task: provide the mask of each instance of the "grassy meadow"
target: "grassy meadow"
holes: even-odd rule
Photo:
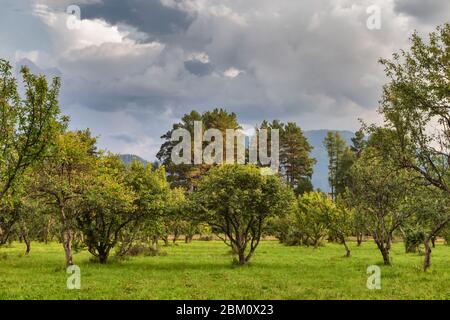
[[[45,244],[33,243],[30,256],[23,256],[24,245],[19,243],[0,248],[0,299],[450,299],[450,247],[440,244],[433,250],[432,267],[426,274],[421,270],[422,258],[419,254],[405,254],[402,242],[394,244],[392,251],[392,266],[382,266],[381,256],[372,242],[366,242],[360,247],[351,242],[352,257],[345,259],[343,248],[336,244],[328,244],[317,249],[302,247],[287,247],[275,241],[262,241],[250,265],[239,268],[233,264],[229,248],[219,241],[194,241],[189,244],[182,243],[160,248],[167,255],[131,257],[125,261],[112,261],[105,265],[91,262],[89,253],[85,251],[75,254],[75,262],[81,269],[81,290],[68,290],[66,286],[67,276],[64,264],[64,255],[61,245],[57,243]],[[366,288],[366,267],[374,264],[381,265],[381,290],[370,290]]]

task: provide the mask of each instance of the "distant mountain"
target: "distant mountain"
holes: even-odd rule
[[[134,162],[132,161],[137,161],[141,162],[144,166],[149,162],[140,157],[136,155],[130,154],[120,154],[119,156],[123,163],[127,164],[131,164]]]
[[[305,136],[313,147],[313,151],[311,152],[311,156],[316,159],[317,162],[314,167],[314,172],[312,178],[312,182],[314,187],[322,190],[322,191],[330,192],[330,187],[328,181],[328,157],[327,152],[323,144],[323,143],[328,131],[339,132],[344,139],[348,144],[351,144],[351,140],[354,136],[354,133],[350,131],[330,130],[322,129],[324,130],[318,130],[304,131]]]

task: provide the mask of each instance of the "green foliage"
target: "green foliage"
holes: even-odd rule
[[[235,113],[228,113],[226,110],[217,108],[212,111],[208,111],[201,114],[194,110],[182,117],[181,122],[174,124],[171,129],[160,138],[166,140],[161,146],[156,156],[167,169],[169,180],[172,186],[181,186],[188,190],[192,189],[196,184],[200,177],[209,170],[210,165],[201,164],[201,165],[182,164],[176,165],[172,162],[171,157],[172,149],[179,141],[172,141],[172,133],[177,129],[185,129],[191,134],[191,138],[194,139],[194,121],[202,121],[203,131],[213,128],[220,130],[223,135],[223,141],[225,141],[225,133],[226,129],[241,129]],[[192,139],[191,147],[193,152],[194,144]],[[208,143],[204,141],[204,146]]]
[[[363,129],[360,129],[355,132],[355,137],[351,138],[352,144],[350,147],[351,150],[354,154],[355,158],[359,158],[362,152],[366,145],[365,135]]]
[[[20,71],[23,81],[25,97],[20,97],[17,81],[12,74],[12,66],[6,61],[0,58],[0,127],[1,131],[0,140],[1,151],[0,156],[0,201],[15,183],[20,181],[27,169],[39,163],[48,152],[66,118],[60,119],[60,112],[57,99],[59,94],[60,84],[59,78],[54,78],[50,86],[44,76],[32,75],[27,67],[22,67]]]
[[[147,241],[151,238],[155,240],[166,233],[165,227],[163,219],[167,214],[171,206],[170,202],[172,194],[169,184],[166,178],[166,172],[164,166],[159,167],[154,170],[150,165],[144,166],[141,162],[135,161],[132,165],[127,167],[126,180],[128,185],[135,194],[134,209],[133,215],[135,218],[131,223],[125,226],[121,232],[120,239],[120,247],[116,255],[123,256],[136,242],[143,241]]]
[[[319,192],[311,192],[305,194],[298,199],[297,208],[295,212],[295,230],[294,235],[301,235],[302,237],[299,242],[301,244],[317,247],[321,245],[323,240],[328,234],[330,218],[335,215],[336,207],[332,200],[324,194]]]
[[[35,195],[44,199],[47,203],[53,207],[53,213],[58,221],[60,228],[60,232],[59,236],[65,250],[66,258],[66,263],[69,265],[73,264],[72,248],[76,227],[76,218],[79,201],[90,185],[92,176],[95,175],[97,157],[96,146],[96,139],[92,137],[89,130],[82,131],[61,132],[55,139],[55,143],[51,149],[49,155],[38,168],[34,172],[29,186]]]
[[[397,161],[399,166],[413,170],[429,183],[449,194],[450,190],[450,137],[448,133],[450,129],[450,110],[449,106],[450,92],[450,48],[450,24],[446,23],[430,34],[428,40],[423,40],[417,32],[413,34],[411,40],[411,50],[393,54],[392,60],[382,59],[386,74],[390,80],[384,87],[380,110],[385,119],[386,126],[394,131],[391,143],[396,146],[395,151]]]
[[[307,178],[300,178],[298,182],[296,187],[295,187],[294,191],[297,196],[300,196],[304,194],[305,193],[311,192],[315,189],[314,188],[312,184],[311,179]]]
[[[298,194],[301,194],[308,191],[312,191],[312,186],[311,179],[313,172],[313,167],[316,162],[317,161],[309,156],[313,148],[304,135],[300,127],[294,122],[283,123],[277,120],[275,120],[270,123],[266,121],[263,122],[258,129],[267,129],[270,136],[270,130],[275,129],[279,129],[279,155],[280,165],[279,172],[290,186],[296,190]],[[270,149],[270,142],[268,145],[268,149]]]
[[[424,243],[425,237],[425,233],[420,227],[408,226],[402,230],[403,239],[405,247],[405,252],[408,253],[415,253],[419,252],[420,248],[420,245]]]
[[[86,245],[88,250],[94,257],[98,258],[100,263],[106,263],[111,250],[118,242],[120,233],[122,229],[136,219],[135,213],[133,205],[136,197],[132,190],[126,185],[126,175],[125,168],[120,159],[116,156],[109,155],[99,159],[96,172],[89,180],[89,185],[82,195],[80,200],[77,204],[76,215],[77,227],[84,235],[83,240]]]
[[[350,169],[354,161],[355,155],[345,141],[338,132],[328,132],[327,136],[324,141],[324,145],[327,150],[329,161],[328,171],[329,173],[329,182],[331,189],[331,193],[333,200],[336,200],[338,196],[344,192],[347,185],[349,185],[350,173]]]
[[[406,170],[398,170],[392,160],[375,147],[379,138],[384,135],[373,136],[372,145],[367,147],[351,169],[351,175],[352,183],[348,188],[346,199],[360,217],[364,222],[366,230],[371,234],[378,246],[386,264],[390,264],[389,253],[394,233],[412,214],[412,210],[408,210],[406,205],[407,197],[411,194],[413,177]]]
[[[291,190],[281,182],[277,176],[263,176],[258,168],[252,165],[223,165],[211,169],[201,180],[196,191],[192,195],[193,203],[197,205],[198,219],[209,223],[223,239],[225,243],[229,244],[238,255],[240,265],[249,261],[258,245],[267,223],[268,218],[284,214],[289,211],[289,207],[292,202],[293,195]]]
[[[384,116],[385,127],[392,132],[390,136],[390,151],[397,166],[414,172],[421,180],[421,185],[431,185],[445,193],[445,198],[449,198],[450,190],[450,110],[449,106],[450,92],[450,49],[450,24],[446,23],[429,34],[429,39],[423,40],[416,31],[410,39],[411,46],[410,50],[404,50],[399,53],[394,53],[392,59],[381,59],[380,61],[384,66],[389,82],[384,86],[380,109],[380,113]],[[424,240],[425,250],[424,270],[428,269],[430,265],[431,248],[429,243],[447,223],[450,209],[446,206],[437,210],[442,219],[437,219],[436,215],[432,213],[426,223],[428,230]]]

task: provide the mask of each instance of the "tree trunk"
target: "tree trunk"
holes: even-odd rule
[[[357,233],[356,237],[357,239],[357,246],[360,246],[362,244],[362,240],[363,236],[362,233]]]
[[[384,263],[385,265],[389,265],[391,264],[390,262],[389,251],[385,248],[381,251],[383,258]]]
[[[51,217],[50,217],[45,229],[44,234],[44,243],[47,244],[48,244],[49,238],[50,233],[52,224],[53,222]]]
[[[30,239],[28,230],[24,221],[22,219],[19,221],[20,231],[21,237],[26,245],[26,248],[25,255],[28,255],[31,249],[31,239]]]
[[[345,257],[350,257],[351,253],[351,252],[345,240],[345,237],[342,237],[342,244],[343,244],[346,251]]]
[[[313,237],[313,245],[314,249],[317,249],[319,247],[320,241],[320,236],[319,238],[315,237]]]
[[[245,253],[245,249],[241,248],[239,248],[238,251],[239,265],[245,265],[247,261],[246,258]]]
[[[72,243],[70,231],[64,231],[65,235],[62,235],[63,239],[63,246],[65,253],[66,260],[66,264],[69,266],[73,265],[73,258],[71,244]]]
[[[73,265],[73,263],[72,246],[71,248],[73,234],[72,233],[69,229],[67,225],[67,223],[64,206],[60,206],[61,222],[61,239],[65,253],[67,267]]]
[[[435,244],[436,238],[434,235],[432,238],[431,236],[431,240],[430,238],[432,244],[432,248],[435,248]]]
[[[377,246],[379,249],[382,255],[383,259],[385,265],[390,265],[389,248],[389,241],[388,239],[388,243],[386,246],[383,242],[379,241],[376,241]]]
[[[106,264],[108,260],[109,254],[109,249],[102,249],[97,252],[99,253],[98,256],[99,262],[102,264]]]
[[[157,250],[158,242],[158,237],[154,236],[153,235],[152,242],[152,248],[155,250]]]
[[[31,242],[29,238],[25,238],[24,240],[26,245],[26,248],[25,255],[28,255],[31,249]]]
[[[427,271],[431,264],[431,250],[432,252],[430,245],[430,239],[428,238],[424,241],[425,249],[425,256],[423,270],[426,271]]]

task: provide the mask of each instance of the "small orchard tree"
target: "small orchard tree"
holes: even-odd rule
[[[164,165],[157,168],[148,165],[144,166],[141,162],[136,161],[126,168],[127,176],[127,184],[134,193],[136,197],[134,201],[134,215],[136,219],[126,226],[122,232],[120,241],[121,243],[120,248],[117,253],[118,257],[126,254],[136,241],[152,242],[153,248],[156,249],[158,240],[164,233],[164,228],[163,219],[167,212],[166,208],[169,202],[169,198],[171,195],[171,190],[166,178],[166,173]]]
[[[218,231],[217,235],[223,239],[226,244],[231,246],[237,255],[239,264],[243,265],[249,262],[259,243],[269,217],[286,214],[292,204],[293,192],[276,176],[263,176],[258,168],[252,165],[221,165],[213,168],[201,179],[197,189],[192,195],[197,214],[197,218],[210,224],[213,229]]]
[[[432,185],[444,192],[447,199],[450,194],[450,67],[449,59],[450,41],[450,23],[445,23],[430,34],[428,40],[424,40],[415,32],[410,39],[411,49],[394,54],[392,59],[384,59],[380,61],[385,67],[385,72],[390,81],[384,86],[380,112],[384,117],[386,126],[394,133],[391,141],[395,154],[394,158],[398,166],[413,171],[427,183]],[[426,236],[425,240],[426,256],[423,270],[428,270],[431,251],[429,243],[430,239]],[[448,207],[443,219],[435,225],[436,230],[443,228],[445,223]],[[431,214],[432,221],[435,215]],[[431,231],[429,236],[435,233]]]
[[[353,220],[354,216],[353,210],[348,208],[344,201],[342,196],[338,196],[335,206],[334,210],[329,210],[328,220],[327,223],[329,231],[329,234],[331,234],[332,238],[337,239],[344,247],[346,252],[345,257],[350,257],[351,253],[350,249],[347,244],[347,239],[352,233],[354,224]]]
[[[320,192],[309,192],[300,197],[297,202],[297,207],[295,213],[295,227],[304,238],[301,242],[306,245],[312,245],[315,249],[321,245],[322,241],[328,234],[329,229],[328,228],[330,217],[333,215],[336,208],[331,198]]]
[[[425,41],[415,32],[411,39],[411,50],[394,54],[392,60],[382,59],[381,63],[385,66],[385,71],[390,81],[384,88],[380,111],[384,118],[387,127],[393,131],[391,142],[395,147],[395,159],[398,165],[416,172],[424,180],[450,195],[450,65],[449,61],[450,39],[450,22],[439,27],[429,35],[429,39]]]
[[[57,99],[59,94],[60,84],[59,78],[54,78],[50,86],[44,76],[32,75],[27,67],[22,67],[20,71],[23,81],[25,97],[20,97],[17,81],[12,74],[12,66],[6,61],[0,58],[0,178],[0,201],[8,192],[15,183],[19,181],[29,168],[39,163],[47,153],[53,143],[61,125],[60,111]]]
[[[30,253],[32,240],[35,240],[39,235],[43,226],[42,224],[44,213],[43,215],[46,205],[42,199],[33,197],[32,193],[27,193],[25,188],[27,184],[25,184],[23,190],[19,193],[20,197],[17,203],[17,208],[19,215],[17,226],[17,233],[19,238],[25,243],[26,247],[25,254],[27,255]],[[28,180],[31,177],[27,176]]]
[[[42,199],[34,197],[32,192],[29,192],[28,188],[31,177],[28,173],[22,177],[21,181],[16,182],[12,188],[13,190],[0,200],[3,204],[2,209],[2,216],[0,216],[0,228],[4,233],[0,232],[0,245],[12,240],[13,238],[20,239],[26,246],[25,255],[29,254],[31,247],[31,241],[38,238],[43,228],[44,215],[46,204]]]
[[[166,245],[170,244],[169,243],[169,235],[173,235],[173,243],[175,244],[179,237],[184,233],[185,221],[183,220],[184,216],[184,211],[186,204],[185,190],[179,186],[175,188],[171,189],[167,196],[164,215],[162,216],[162,220],[164,227],[163,239]]]
[[[89,185],[83,193],[77,209],[76,219],[78,228],[84,235],[83,240],[89,252],[98,259],[100,263],[106,263],[111,250],[118,242],[120,233],[126,226],[136,219],[133,209],[133,203],[135,199],[135,194],[126,184],[124,165],[117,156],[109,155],[99,159],[97,169],[95,173],[89,181]]]
[[[17,222],[24,226],[23,220],[20,215],[21,201],[14,193],[23,189],[23,180],[30,170],[41,162],[53,144],[59,129],[64,123],[66,119],[61,117],[57,99],[59,94],[60,80],[55,77],[50,85],[45,77],[31,74],[27,67],[21,67],[20,72],[23,81],[24,97],[20,96],[17,79],[13,75],[12,66],[6,60],[0,59],[0,201],[0,245],[8,242]],[[26,230],[21,226],[18,230]]]
[[[52,148],[49,155],[34,173],[31,180],[33,184],[32,189],[37,195],[46,199],[45,201],[51,205],[58,220],[60,228],[60,241],[62,242],[65,253],[67,265],[73,265],[72,243],[76,226],[75,219],[80,198],[85,191],[95,170],[96,157],[95,138],[91,137],[90,133],[87,129],[86,131],[73,131],[60,133],[56,139],[56,143]]]
[[[411,215],[411,211],[405,206],[405,202],[410,191],[411,185],[411,178],[407,171],[398,169],[393,165],[392,160],[382,155],[373,147],[367,147],[353,166],[351,170],[351,175],[352,183],[347,189],[348,194],[347,199],[349,199],[356,213],[361,215],[367,230],[372,236],[383,257],[384,264],[389,265],[391,262],[389,254],[393,238],[394,233],[406,220]]]
[[[15,224],[19,221],[20,217],[20,209],[21,201],[20,196],[15,191],[4,196],[0,201],[0,245],[4,245],[9,242],[14,232],[14,228]]]
[[[293,211],[284,215],[271,217],[268,221],[266,231],[268,235],[274,236],[278,239],[280,243],[288,245],[298,245],[302,244],[303,237],[300,234],[294,227],[296,220],[294,209]]]
[[[408,199],[407,205],[414,214],[410,222],[404,232],[410,245],[417,248],[420,244],[424,244],[425,249],[423,270],[426,271],[431,265],[431,260],[432,244],[437,237],[448,224],[450,220],[450,199],[445,192],[431,185],[416,188],[413,195]]]

